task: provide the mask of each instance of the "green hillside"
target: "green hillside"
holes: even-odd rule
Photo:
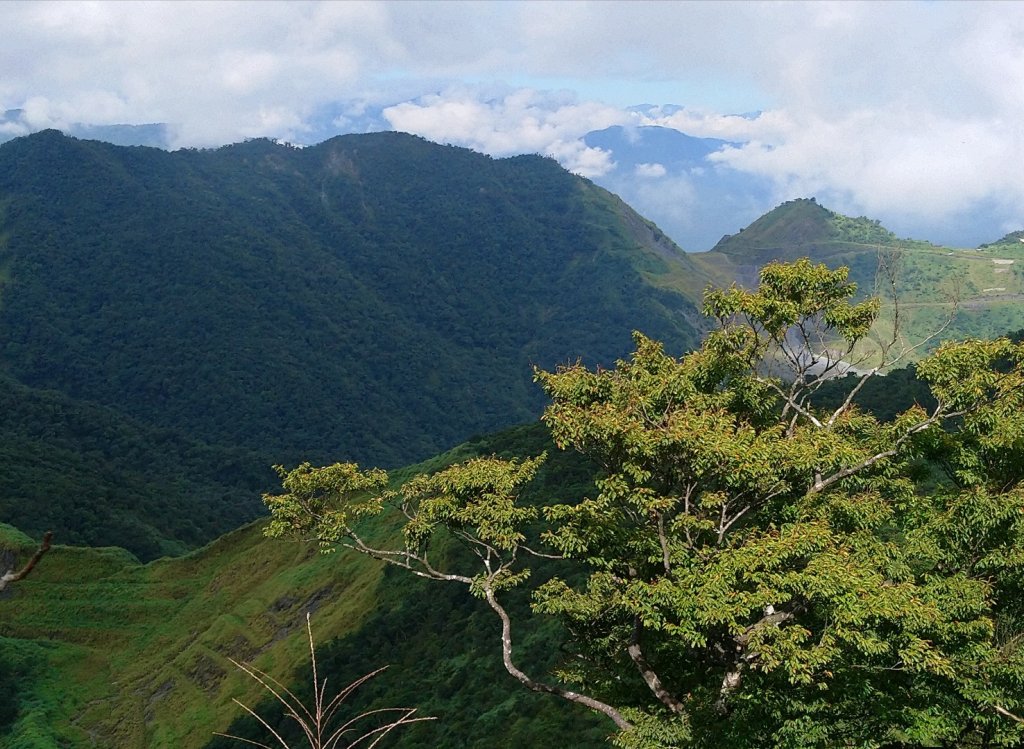
[[[320,670],[338,687],[382,665],[393,666],[364,690],[361,705],[416,705],[439,720],[395,736],[392,746],[493,747],[496,734],[505,737],[505,746],[599,746],[610,729],[584,711],[574,712],[557,701],[519,689],[501,667],[497,621],[483,603],[467,597],[462,589],[385,572],[371,559],[319,555],[313,544],[263,539],[259,523],[240,529],[187,556],[141,565],[121,549],[57,546],[31,575],[0,600],[0,699],[0,745],[8,749],[92,746],[120,748],[230,746],[212,736],[212,731],[253,732],[232,697],[257,705],[261,693],[227,661],[229,657],[250,661],[282,680],[302,685],[309,666],[302,619],[309,610],[321,644]],[[551,447],[545,428],[537,424],[472,442],[417,468],[426,469],[481,454],[522,455]],[[576,457],[554,451],[532,495],[537,502],[569,498],[586,491],[593,469]],[[536,628],[520,637],[523,660],[533,668],[551,667],[559,653],[549,630]],[[28,555],[35,542],[7,526],[0,526],[0,547]]]
[[[1016,249],[1019,244],[1024,243],[1024,230],[1019,230],[1008,233],[998,240],[994,242],[980,245],[980,249],[1007,249],[1011,248]]]
[[[851,218],[827,209],[812,198],[788,201],[775,208],[735,234],[725,236],[711,251],[690,256],[716,278],[718,284],[726,284],[735,280],[747,284],[756,281],[758,268],[774,260],[792,260],[806,256],[834,267],[843,264],[850,266],[853,276],[873,274],[877,264],[875,258],[879,248],[892,248],[906,245],[876,221],[864,217]],[[912,243],[917,247],[927,243]]]
[[[1024,326],[1024,247],[1016,232],[996,242],[976,249],[942,247],[924,241],[900,239],[871,218],[850,218],[821,206],[813,199],[798,199],[780,205],[738,233],[723,238],[710,252],[691,256],[720,286],[736,281],[745,286],[756,284],[758,268],[773,260],[793,260],[804,256],[833,267],[847,266],[862,295],[879,294],[886,305],[875,329],[874,341],[891,339],[894,306],[884,278],[878,278],[880,260],[895,267],[901,332],[910,345],[923,341],[953,318],[939,338],[909,354],[905,361],[917,360],[945,338],[994,337]],[[857,353],[866,355],[876,345],[868,343]]]
[[[690,259],[616,198],[541,156],[500,160],[397,133],[345,136],[302,150],[259,140],[211,151],[167,152],[81,141],[49,131],[5,143],[0,153],[0,365],[21,383],[108,406],[153,426],[180,430],[195,439],[252,450],[280,462],[347,458],[391,466],[426,457],[474,434],[529,420],[542,403],[531,381],[531,364],[549,366],[574,359],[609,363],[629,350],[631,328],[641,328],[682,351],[697,341],[693,300],[659,279],[694,277],[689,288],[702,288],[704,277]]]
[[[204,544],[263,513],[259,494],[276,483],[269,460],[241,449],[210,446],[172,430],[148,426],[107,407],[76,401],[58,392],[31,389],[0,373],[0,519],[36,537],[51,529],[62,544],[122,547],[144,560],[181,553]]]

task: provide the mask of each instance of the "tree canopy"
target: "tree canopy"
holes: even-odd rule
[[[719,323],[700,348],[678,359],[640,333],[632,357],[596,372],[578,364],[535,374],[551,401],[543,416],[559,448],[587,454],[600,468],[593,493],[580,501],[535,507],[520,498],[545,455],[514,460],[479,458],[388,488],[386,475],[348,464],[280,470],[285,492],[264,497],[273,515],[269,536],[296,532],[318,540],[325,551],[342,544],[424,577],[459,583],[488,603],[500,620],[503,664],[522,685],[590,708],[610,718],[622,747],[1009,746],[1024,738],[1024,345],[1005,340],[946,343],[916,367],[934,399],[883,422],[854,405],[858,385],[839,404],[819,405],[818,390],[873,325],[880,307],[874,298],[856,304],[848,273],[803,261],[765,266],[756,292],[735,287],[707,292],[703,312]],[[502,602],[508,588],[530,586],[539,563],[557,571],[532,590],[534,609],[562,622],[570,648],[559,671],[544,678],[521,671],[514,654],[512,618]],[[863,385],[879,371],[871,366],[857,376]]]

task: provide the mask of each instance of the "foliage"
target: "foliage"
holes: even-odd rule
[[[1010,247],[1016,248],[1020,243],[1024,242],[1024,230],[1019,230],[1010,232],[994,242],[980,245],[979,249]]]
[[[849,351],[867,335],[880,309],[874,298],[857,303],[845,272],[802,262],[766,266],[757,292],[735,288],[708,293],[704,310],[721,324],[697,351],[676,360],[651,339],[637,333],[634,356],[611,369],[590,370],[579,364],[536,375],[552,402],[543,415],[558,446],[589,455],[601,468],[595,492],[578,501],[544,506],[541,519],[521,497],[537,461],[475,460],[412,480],[395,492],[367,493],[333,477],[361,475],[353,465],[302,470],[303,481],[265,499],[276,517],[330,544],[346,546],[423,577],[459,583],[486,601],[501,623],[503,665],[525,687],[582,705],[612,720],[620,746],[862,746],[1009,745],[1021,742],[1024,672],[1021,602],[1024,561],[1024,437],[1024,348],[1005,339],[945,344],[916,367],[936,400],[930,411],[915,405],[885,423],[852,405],[857,386],[834,408],[820,409],[812,399],[837,361],[832,345],[839,338]],[[522,669],[513,651],[512,618],[501,602],[510,588],[529,583],[538,559],[559,558],[556,574],[533,588],[534,608],[564,625],[570,654],[551,681],[539,680]],[[375,517],[403,524],[402,542],[391,545],[367,538]],[[914,463],[926,454],[944,468],[945,482],[922,484]],[[457,558],[440,552],[447,537],[469,551]],[[326,510],[296,522],[313,497]],[[769,375],[781,361],[791,368],[786,380]]]
[[[766,251],[785,254],[784,260],[794,259],[805,253],[813,253],[815,257],[853,250],[859,245],[890,247],[898,245],[899,241],[893,233],[881,226],[879,222],[865,217],[852,218],[827,209],[812,198],[787,201],[765,214],[737,234],[725,236],[711,252],[746,256],[764,262],[771,259],[763,256]]]

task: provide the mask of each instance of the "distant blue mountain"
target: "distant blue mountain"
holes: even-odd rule
[[[134,125],[123,124],[107,125],[95,125],[76,123],[63,130],[68,135],[83,139],[98,140],[120,146],[148,146],[167,149],[170,143],[168,126],[161,123]],[[16,137],[34,132],[39,129],[26,122],[23,109],[12,109],[4,111],[0,119],[0,144]]]
[[[584,136],[584,142],[591,147],[598,147],[613,152],[620,169],[624,167],[632,169],[639,164],[660,163],[671,171],[707,166],[706,157],[728,145],[741,145],[718,139],[692,137],[671,128],[655,126],[631,127],[613,126],[603,130],[593,131]]]
[[[736,171],[710,160],[710,155],[726,147],[741,145],[718,139],[694,137],[670,128],[655,126],[624,127],[615,126],[588,133],[583,140],[588,146],[610,151],[615,167],[592,181],[620,196],[643,215],[658,224],[661,229],[687,251],[702,251],[710,249],[726,234],[733,233],[773,207],[775,198],[768,180]]]

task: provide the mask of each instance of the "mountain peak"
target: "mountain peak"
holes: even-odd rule
[[[893,233],[882,226],[879,221],[864,217],[852,218],[828,209],[811,197],[787,201],[768,212],[737,234],[725,236],[712,250],[733,255],[756,255],[767,251],[797,256],[806,254],[822,245],[849,244],[891,245],[898,240]]]
[[[1003,246],[1008,246],[1018,248],[1021,243],[1024,243],[1024,230],[1017,230],[1009,233],[994,242],[979,245],[979,249],[986,249],[995,248]]]

